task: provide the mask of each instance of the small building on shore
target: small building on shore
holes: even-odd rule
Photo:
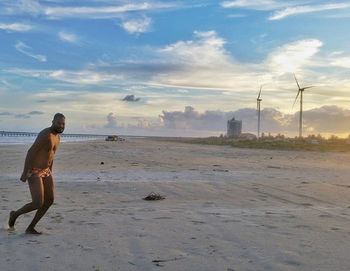
[[[246,140],[244,141],[249,140],[247,141],[251,140],[250,141],[258,139],[256,138],[258,137],[254,134],[250,133],[241,133],[240,137],[239,135],[239,140]]]
[[[238,138],[241,135],[242,131],[242,121],[240,120],[235,120],[234,116],[231,120],[228,120],[227,125],[227,136],[230,137]]]

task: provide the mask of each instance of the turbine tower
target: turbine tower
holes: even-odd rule
[[[258,121],[258,140],[260,137],[260,115],[261,117],[260,110],[261,112],[260,108],[261,110],[260,106],[262,99],[260,98],[262,89],[262,86],[260,86],[260,90],[257,98],[257,105]]]
[[[314,86],[310,86],[301,88],[295,75],[294,73],[294,76],[296,83],[298,87],[298,90],[297,95],[293,104],[293,108],[298,98],[298,97],[300,93],[300,107],[299,124],[299,138],[302,138],[302,126],[303,108],[303,93],[305,89],[311,88]]]

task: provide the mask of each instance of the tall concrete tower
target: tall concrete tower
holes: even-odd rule
[[[240,120],[235,120],[234,116],[231,120],[228,120],[227,125],[227,136],[230,137],[239,137],[241,135],[242,131],[242,121]]]

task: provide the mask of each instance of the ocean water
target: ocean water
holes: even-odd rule
[[[0,145],[22,145],[31,144],[35,141],[36,137],[37,136],[15,136],[11,137],[7,136],[0,136]],[[67,137],[61,136],[61,142],[77,142],[94,140],[99,139],[101,140],[101,138],[94,138],[74,137]]]

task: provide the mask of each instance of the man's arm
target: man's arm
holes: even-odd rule
[[[55,152],[56,152],[57,149],[60,143],[60,135],[58,135],[58,139]],[[49,167],[51,172],[52,172],[53,162],[55,160],[52,160],[50,166]]]

